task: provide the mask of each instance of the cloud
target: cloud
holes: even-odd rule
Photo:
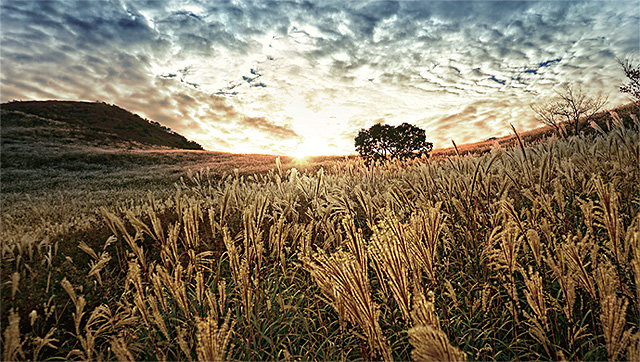
[[[614,58],[639,51],[638,11],[637,1],[599,2],[498,2],[366,1],[349,3],[337,0],[323,1],[266,2],[132,1],[125,0],[110,2],[78,1],[21,1],[1,2],[0,24],[2,100],[52,98],[98,100],[114,103],[158,121],[212,149],[221,151],[283,153],[294,153],[299,142],[315,142],[328,147],[323,153],[353,153],[352,135],[381,117],[393,124],[409,121],[426,129],[436,146],[449,145],[450,139],[476,141],[509,131],[510,122],[523,129],[535,127],[528,104],[551,94],[556,86],[566,82],[608,94],[613,104],[627,101],[616,89],[623,76]]]
[[[248,128],[253,128],[259,130],[268,134],[276,138],[284,138],[299,137],[299,135],[294,131],[291,128],[279,125],[274,124],[266,119],[262,117],[247,117],[238,123]]]

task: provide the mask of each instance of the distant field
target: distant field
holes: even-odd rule
[[[261,155],[243,155],[204,151],[170,150],[129,150],[86,148],[70,148],[53,150],[43,149],[33,154],[5,151],[2,164],[3,192],[7,193],[24,191],[35,192],[60,187],[67,187],[97,189],[128,185],[134,183],[148,184],[148,186],[170,185],[179,179],[188,170],[196,170],[209,167],[220,176],[233,172],[236,168],[243,174],[261,173],[274,167],[277,156]]]

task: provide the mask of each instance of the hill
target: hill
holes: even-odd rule
[[[24,140],[30,137],[35,137],[39,141],[47,141],[59,143],[61,137],[66,140],[66,144],[78,142],[85,144],[94,142],[99,147],[105,147],[122,145],[135,146],[156,146],[182,149],[203,150],[200,145],[156,122],[150,121],[117,106],[96,102],[56,101],[20,101],[1,104],[2,118],[3,143]]]
[[[490,151],[494,147],[498,146],[504,148],[511,147],[517,145],[517,136],[512,133],[508,135],[500,137],[492,137],[483,141],[459,145],[456,145],[459,153],[462,155],[467,154],[483,154]],[[612,121],[611,113],[614,112],[622,119],[626,126],[629,126],[635,122],[632,117],[640,115],[640,110],[637,104],[633,103],[621,105],[608,110],[602,111],[595,115],[593,120],[598,126],[604,130],[608,130]],[[531,130],[523,131],[518,130],[519,135],[525,144],[531,144],[553,136],[556,132],[549,126],[542,126]],[[456,155],[456,147],[447,147],[445,148],[434,149],[431,155],[435,157],[444,157]],[[588,126],[584,131],[587,135],[598,131]]]

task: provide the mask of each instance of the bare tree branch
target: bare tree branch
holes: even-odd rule
[[[629,56],[624,59],[618,59],[618,62],[621,66],[629,82],[620,86],[620,91],[624,93],[628,93],[631,97],[633,101],[640,105],[640,63],[634,60]]]
[[[585,126],[589,124],[594,115],[603,109],[607,102],[607,98],[600,93],[594,96],[590,96],[581,90],[569,85],[555,92],[557,97],[541,105],[531,105],[532,110],[536,113],[538,120],[542,123],[553,127],[559,135],[565,136],[569,133],[577,135]]]
[[[562,120],[560,116],[558,106],[554,103],[549,103],[545,104],[539,105],[534,104],[530,105],[531,109],[535,112],[539,121],[544,124],[552,127],[556,131],[558,135],[565,137],[566,133],[562,124]]]

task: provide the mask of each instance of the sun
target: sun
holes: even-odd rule
[[[301,141],[294,150],[291,155],[296,162],[302,163],[306,163],[310,157],[322,155],[326,150],[326,145],[323,145],[321,141],[315,139],[311,140],[307,140]]]

